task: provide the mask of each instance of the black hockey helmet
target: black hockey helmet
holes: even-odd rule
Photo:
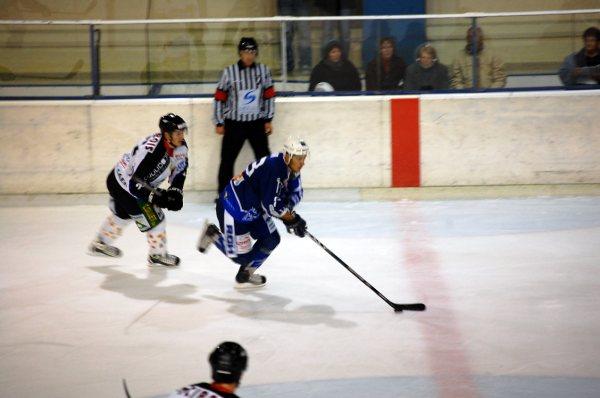
[[[250,51],[254,50],[258,55],[258,45],[256,41],[253,37],[242,37],[238,45],[238,52],[240,52],[244,50],[250,50]]]
[[[223,342],[216,347],[209,357],[209,361],[212,368],[212,377],[215,382],[222,383],[238,383],[242,374],[246,369],[248,360],[246,351],[242,346],[234,342]]]
[[[187,124],[183,118],[173,113],[168,113],[160,118],[159,123],[159,127],[162,132],[167,132],[171,133],[175,130],[187,130]]]

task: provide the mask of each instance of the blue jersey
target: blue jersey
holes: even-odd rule
[[[264,215],[272,216],[280,218],[285,213],[292,210],[303,197],[300,174],[293,174],[285,163],[283,153],[278,153],[260,159],[248,165],[242,174],[233,178],[221,194],[221,198],[224,208],[237,222],[251,222]]]

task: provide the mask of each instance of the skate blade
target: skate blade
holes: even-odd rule
[[[170,265],[160,263],[156,263],[148,262],[147,265],[148,267],[153,268],[174,268],[179,266],[179,264],[168,264]]]
[[[197,249],[199,252],[204,254],[207,253],[212,243],[209,243],[207,247],[202,247],[201,245],[202,237],[206,234],[209,224],[208,220],[205,220],[202,231],[201,232],[198,239],[197,245]]]
[[[247,282],[243,283],[236,283],[234,287],[237,290],[243,291],[248,290],[260,289],[266,285],[266,282],[261,284],[255,284]]]
[[[87,250],[86,253],[87,254],[91,256],[97,257],[112,258],[118,258],[122,257],[122,253],[119,253],[119,254],[115,256],[107,254],[103,252]]]

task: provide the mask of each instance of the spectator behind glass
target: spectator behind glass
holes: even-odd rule
[[[399,90],[402,84],[406,67],[403,59],[395,54],[395,43],[394,39],[390,37],[380,39],[379,56],[370,61],[367,66],[366,73],[366,90]]]
[[[344,56],[340,43],[336,41],[332,41],[326,46],[324,52],[324,57],[314,68],[311,73],[309,87],[308,91],[315,91],[315,87],[320,83],[324,82],[329,84],[336,91],[361,91],[361,82],[357,68],[348,60]]]
[[[286,49],[287,71],[291,72],[295,69],[294,47],[297,43],[299,58],[299,68],[301,73],[308,73],[312,66],[312,57],[310,23],[309,21],[286,22]],[[302,0],[278,0],[278,11],[280,16],[310,16],[310,4]],[[294,36],[298,32],[298,39],[296,44],[294,41]]]
[[[600,84],[600,30],[595,27],[590,27],[584,31],[582,35],[584,46],[580,51],[572,53],[565,58],[559,72],[559,76],[564,85],[593,84]]]
[[[436,49],[428,43],[418,46],[415,52],[416,56],[416,61],[407,68],[403,87],[407,90],[424,90],[449,89],[449,80],[447,67],[438,61]]]
[[[478,81],[477,88],[501,88],[506,86],[506,75],[503,63],[499,58],[489,53],[484,47],[484,37],[481,28],[474,29],[471,27],[467,31],[465,48],[457,56],[453,63],[452,68],[451,86],[456,89],[473,88],[473,58],[475,58]],[[476,47],[473,46],[473,39],[476,34]]]
[[[323,21],[322,28],[322,38],[321,42],[323,47],[332,41],[339,41],[343,54],[348,55],[350,52],[350,44],[351,32],[349,19],[340,21]],[[356,13],[358,8],[355,0],[316,0],[315,5],[321,12],[325,16],[350,16]],[[339,30],[339,36],[337,33]]]

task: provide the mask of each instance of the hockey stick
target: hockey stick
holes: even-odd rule
[[[131,398],[131,396],[128,389],[127,384],[125,379],[122,379],[122,382],[124,390],[126,397],[127,398]]]
[[[381,293],[336,255],[328,248],[309,232],[306,230],[306,234],[317,244],[349,271],[362,282],[393,308],[395,312],[401,312],[405,310],[410,311],[424,311],[427,307],[421,303],[401,304],[392,302]]]
[[[12,74],[12,81],[16,78],[30,78],[34,79],[55,80],[68,80],[73,78],[79,71],[82,67],[84,63],[83,59],[79,59],[74,65],[69,73],[65,75],[61,76],[37,75],[35,74]]]

